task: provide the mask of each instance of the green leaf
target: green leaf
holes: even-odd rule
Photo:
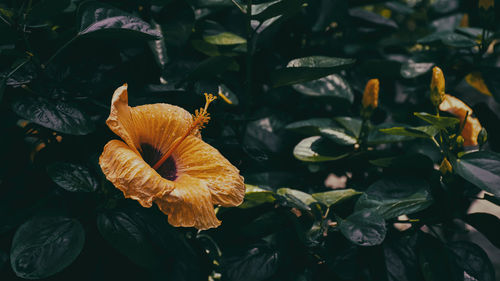
[[[424,112],[414,112],[414,115],[430,124],[435,126],[441,129],[444,129],[456,126],[460,121],[459,119],[451,117],[443,117],[434,115]]]
[[[448,31],[442,31],[440,32],[433,33],[418,40],[417,42],[421,44],[425,44],[437,42],[440,42],[445,45],[458,48],[468,48],[473,47],[477,45],[477,43],[466,36],[456,33]]]
[[[151,27],[148,23],[139,18],[106,4],[95,1],[81,3],[77,13],[78,23],[78,36],[101,36],[107,38],[122,38],[126,36],[132,36],[135,38],[141,38],[149,40],[157,39],[161,38],[161,34],[156,30]]]
[[[347,101],[351,104],[354,100],[354,96],[350,87],[348,83],[340,75],[333,74],[326,77],[319,79],[311,81],[293,85],[294,89],[299,92],[306,95],[318,97],[330,97],[342,99]]]
[[[500,248],[500,236],[498,235],[500,232],[500,220],[497,216],[487,213],[473,213],[467,215],[464,220],[470,225],[480,232],[494,245],[498,248]]]
[[[189,73],[185,80],[190,81],[194,81],[202,79],[206,79],[208,77],[212,77],[218,74],[222,73],[230,68],[232,64],[236,63],[234,59],[224,56],[214,56],[216,57],[211,57],[204,60],[199,64],[197,66],[191,73]]]
[[[91,175],[89,170],[84,166],[68,163],[61,162],[57,162],[52,164],[47,167],[47,171],[52,180],[61,187],[68,191],[73,192],[91,192],[95,191],[98,187],[98,183],[96,179]]]
[[[392,28],[398,28],[398,27],[397,23],[393,20],[384,17],[376,13],[367,10],[362,8],[354,8],[349,10],[349,15],[362,21],[367,22],[373,25],[378,26]]]
[[[313,135],[320,135],[320,128],[328,128],[336,126],[335,122],[331,119],[327,118],[314,118],[306,120],[294,122],[286,126],[285,129],[289,130],[306,135],[312,136]]]
[[[293,153],[296,158],[302,161],[310,162],[314,162],[331,161],[341,159],[349,156],[350,152],[344,148],[340,148],[328,141],[324,137],[318,136],[315,136],[304,139],[295,146]]]
[[[427,182],[419,178],[405,177],[394,177],[392,178],[385,178],[373,183],[357,201],[355,207],[355,211],[365,210],[369,209],[386,219],[394,218],[404,214],[411,214],[425,209],[431,205],[433,201],[431,196],[428,190],[429,186]]]
[[[296,208],[302,210],[311,211],[310,205],[317,202],[310,194],[297,190],[289,188],[279,188],[276,193],[283,205]]]
[[[357,138],[359,138],[361,132],[362,122],[360,119],[349,117],[337,117],[333,119],[347,130],[354,136]]]
[[[472,183],[478,187],[496,196],[500,196],[500,156],[498,153],[487,151],[479,151],[477,152],[467,153],[457,160],[452,162],[453,167],[456,173],[458,174],[466,180]]]
[[[275,273],[278,269],[280,256],[277,251],[266,244],[262,243],[257,243],[244,247],[234,248],[224,254],[221,261],[222,274],[226,280],[237,281],[260,281],[269,280]]]
[[[495,271],[490,259],[484,250],[476,244],[468,241],[455,241],[447,244],[447,247],[451,253],[451,258],[453,263],[457,269],[457,277],[466,281],[473,281],[477,280],[484,281],[495,281]]]
[[[423,62],[419,63],[411,61],[408,62],[401,65],[401,76],[408,79],[415,78],[425,74],[430,71],[430,70],[434,65],[434,63],[428,62]]]
[[[349,240],[355,244],[362,246],[372,246],[381,244],[385,238],[387,231],[384,218],[372,210],[362,210],[352,214],[344,220],[339,220],[339,227],[342,234]]]
[[[447,250],[442,242],[430,235],[423,233],[419,233],[417,248],[418,252],[418,258],[421,272],[426,281],[454,280],[451,264]]]
[[[368,134],[367,141],[369,145],[374,145],[381,144],[398,142],[407,141],[414,139],[415,138],[411,136],[401,135],[397,135],[387,134],[381,131],[384,129],[390,128],[399,125],[399,124],[388,123],[384,123],[377,126],[370,127],[370,130]]]
[[[321,135],[331,140],[340,145],[344,145],[346,146],[353,145],[357,143],[357,139],[346,132],[346,130],[339,128],[332,127],[330,128],[321,128],[320,131]]]
[[[306,57],[295,59],[289,62],[286,68],[278,69],[271,73],[271,79],[274,87],[289,85],[315,80],[329,75],[349,67],[356,61],[353,59],[318,56],[312,56],[310,57]]]
[[[240,208],[247,209],[245,208],[250,208],[263,204],[268,203],[272,203],[276,200],[273,191],[258,187],[258,186],[246,184],[246,188],[244,202],[238,207]]]
[[[231,45],[242,44],[246,43],[246,39],[243,38],[235,34],[228,32],[224,32],[214,35],[209,35],[203,36],[203,39],[208,43],[215,45]]]
[[[19,227],[16,232],[13,239],[10,257],[12,269],[18,277],[29,279],[40,279],[48,277],[59,272],[71,264],[78,256],[83,248],[85,237],[84,230],[80,223],[76,220],[60,216],[45,216],[43,217],[36,217],[28,221]]]
[[[71,0],[43,0],[36,3],[37,4],[32,6],[27,16],[30,21],[35,19],[40,20],[48,20],[52,18],[60,13],[71,4]]]
[[[21,117],[42,126],[62,133],[74,135],[86,135],[94,130],[94,125],[90,118],[76,107],[71,104],[60,101],[53,101],[40,97],[23,96],[12,103],[12,110]]]
[[[3,77],[1,78],[0,79],[0,103],[1,103],[5,92],[6,86],[6,82],[7,78]]]
[[[161,27],[162,36],[166,44],[179,47],[185,44],[193,32],[195,17],[193,9],[186,1],[172,1],[163,7],[156,18],[156,20]]]
[[[431,138],[435,136],[439,131],[438,127],[432,126],[421,126],[417,127],[391,127],[393,128],[380,129],[380,131],[387,134],[403,136],[415,137],[424,138]]]
[[[117,250],[135,263],[145,268],[153,268],[159,264],[159,258],[155,251],[155,249],[144,229],[134,218],[125,212],[117,211],[112,211],[105,213],[100,213],[97,218],[97,227],[102,236]]]
[[[353,189],[343,189],[341,190],[334,190],[325,192],[317,193],[312,194],[312,197],[321,203],[328,207],[339,203],[352,197],[363,193],[359,192]]]

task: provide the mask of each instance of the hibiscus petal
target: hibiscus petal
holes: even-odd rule
[[[202,230],[219,226],[221,222],[216,217],[210,192],[205,181],[190,176],[186,174],[181,174],[175,181],[175,189],[169,194],[160,199],[156,199],[155,202],[163,213],[168,214],[168,220],[171,225],[179,227],[194,227]]]
[[[123,142],[118,140],[110,140],[106,145],[102,154],[99,159],[99,163],[103,172],[108,180],[112,182],[114,186],[121,190],[126,198],[131,198],[138,201],[143,207],[151,207],[152,203],[155,198],[161,198],[170,193],[174,188],[174,183],[162,177],[133,150],[129,146]]]
[[[201,139],[193,137],[187,137],[176,150],[173,155],[176,160],[177,170],[178,174],[186,174],[206,182],[212,196],[213,203],[227,207],[232,206],[237,206],[242,203],[245,193],[245,186],[243,181],[243,177],[239,175],[239,170],[235,167],[216,149],[202,141]]]
[[[111,130],[119,136],[136,152],[141,153],[141,144],[148,144],[162,153],[166,152],[174,140],[183,135],[192,123],[192,118],[190,113],[179,107],[168,104],[155,104],[132,107],[128,106],[128,100],[127,85],[125,84],[114,92],[112,100],[111,111],[106,123]],[[199,136],[198,129],[191,134]]]

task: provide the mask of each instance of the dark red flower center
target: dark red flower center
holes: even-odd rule
[[[170,155],[166,161],[161,164],[156,170],[160,176],[166,179],[173,181],[177,178],[177,171],[175,161]],[[145,162],[152,166],[159,161],[162,157],[161,152],[149,144],[141,144],[141,148],[142,152],[141,154]]]

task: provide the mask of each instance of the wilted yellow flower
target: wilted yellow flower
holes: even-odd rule
[[[169,223],[174,226],[191,227],[206,229],[219,226],[221,222],[216,217],[213,205],[236,206],[242,203],[245,191],[243,179],[239,174],[239,170],[220,154],[218,150],[202,141],[199,130],[209,119],[207,111],[208,104],[215,98],[206,94],[207,102],[204,108],[197,110],[194,116],[182,108],[167,104],[154,104],[132,107],[128,106],[127,84],[116,90],[113,96],[110,114],[106,122],[109,128],[124,140],[112,140],[107,143],[98,161],[107,179],[123,192],[124,196],[138,201],[144,207],[151,207],[154,202],[163,213],[167,214]]]
[[[484,8],[482,9],[487,10],[491,8],[492,7],[494,7],[494,0],[479,0],[478,7],[480,8]]]
[[[378,107],[379,85],[379,80],[377,79],[370,79],[367,83],[365,87],[362,99],[362,104],[363,108],[369,108],[374,109]]]
[[[445,81],[444,76],[442,71],[439,67],[435,66],[433,69],[431,82],[430,87],[431,92],[430,96],[432,104],[435,106],[437,106],[441,104],[445,97]]]
[[[474,146],[478,145],[477,139],[482,127],[478,119],[471,116],[473,112],[472,109],[459,99],[453,96],[446,94],[443,102],[439,105],[439,109],[450,113],[460,119],[461,123],[463,123],[467,115],[467,120],[466,120],[461,134],[464,139],[464,146]]]

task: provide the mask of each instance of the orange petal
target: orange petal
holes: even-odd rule
[[[186,174],[180,174],[175,181],[175,189],[169,194],[160,199],[155,200],[161,211],[168,215],[168,220],[171,225],[179,227],[194,227],[202,230],[219,226],[221,222],[216,217],[210,192],[205,181],[197,178],[192,177]]]
[[[444,111],[454,115],[455,116],[460,119],[461,123],[465,118],[465,117],[469,111],[469,116],[473,113],[472,109],[459,99],[453,96],[446,94],[445,97],[444,101],[439,105],[439,110]]]
[[[482,127],[478,119],[473,117],[468,117],[461,134],[463,136],[464,140],[464,146],[477,146],[478,144],[477,139],[482,128]]]
[[[132,149],[138,153],[142,152],[141,145],[147,144],[162,153],[166,152],[173,141],[184,134],[191,124],[192,120],[191,114],[185,110],[179,107],[167,104],[155,104],[132,107],[128,106],[128,101],[127,84],[118,88],[113,95],[110,115],[106,122],[109,128],[126,142]],[[197,130],[192,133],[199,136],[199,131]]]
[[[143,207],[151,207],[152,203],[155,198],[161,198],[170,193],[174,187],[174,183],[162,177],[133,150],[129,146],[123,142],[118,140],[112,140],[106,144],[102,154],[99,159],[99,163],[103,172],[108,180],[116,187],[121,190],[126,198],[131,198],[138,201]]]
[[[447,94],[445,100],[440,104],[439,109],[450,113],[454,115],[459,118],[461,122],[464,122],[465,116],[467,116],[467,119],[465,123],[462,131],[462,135],[464,139],[464,146],[474,146],[478,145],[477,138],[482,128],[482,127],[478,119],[471,116],[473,112],[471,108],[459,99],[455,97]]]
[[[243,177],[239,175],[239,170],[230,163],[226,158],[222,156],[218,150],[207,144],[200,139],[195,137],[187,137],[175,151],[173,156],[176,161],[177,169],[178,174],[186,174],[192,177],[205,181],[212,196],[213,203],[227,207],[232,206],[237,206],[242,203],[245,193],[245,186],[243,181]]]

